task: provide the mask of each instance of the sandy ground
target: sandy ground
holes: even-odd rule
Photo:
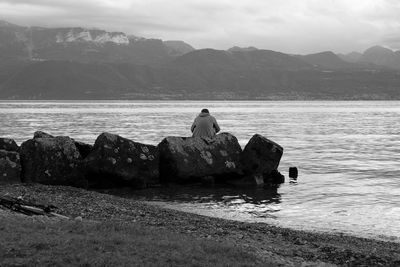
[[[60,186],[30,185],[0,185],[0,196],[8,195],[15,197],[21,196],[25,200],[39,203],[56,205],[58,214],[67,215],[72,219],[78,219],[99,221],[114,220],[121,220],[128,223],[135,223],[146,226],[157,227],[173,232],[183,233],[198,238],[211,239],[220,242],[229,242],[241,247],[267,262],[272,262],[284,266],[330,266],[334,265],[353,266],[400,266],[400,244],[389,242],[360,238],[337,234],[323,234],[287,229],[260,223],[249,223],[226,220],[187,213],[164,208],[138,201],[76,188]],[[3,210],[0,215],[13,214]]]

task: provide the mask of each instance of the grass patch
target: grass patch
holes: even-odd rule
[[[47,218],[16,216],[0,216],[0,266],[14,265],[41,266],[154,266],[245,266],[262,265],[258,257],[230,244],[222,244],[215,241],[194,238],[188,235],[176,233],[153,227],[145,227],[132,223],[125,223],[113,221],[106,222],[68,221],[61,221]]]

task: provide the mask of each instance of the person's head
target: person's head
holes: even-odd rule
[[[203,109],[202,108],[201,113],[209,113],[209,110],[207,109]]]

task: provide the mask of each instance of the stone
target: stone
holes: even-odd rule
[[[86,183],[81,168],[81,156],[77,148],[76,148],[74,140],[65,136],[59,136],[55,137],[37,137],[24,142],[21,146],[21,148],[22,182],[32,182],[55,185],[68,185],[81,187],[85,187]]]
[[[0,184],[20,183],[21,181],[21,171],[20,156],[18,152],[12,151],[0,150]]]
[[[272,181],[280,181],[283,179],[278,179],[276,174],[269,176],[273,171],[277,170],[283,153],[283,148],[278,144],[256,133],[249,141],[245,147],[241,155],[241,161],[243,168],[244,175],[246,180],[260,185],[266,182],[270,183]]]
[[[272,172],[267,175],[264,175],[263,180],[265,185],[266,184],[279,184],[284,183],[285,179],[284,175],[283,175],[279,172],[277,170],[273,170]]]
[[[45,132],[40,131],[36,131],[35,133],[34,131],[34,137],[33,137],[34,139],[39,138],[52,138],[56,137]]]
[[[10,151],[19,152],[19,147],[13,139],[7,138],[0,138],[0,150]]]
[[[142,188],[159,183],[159,172],[158,168],[159,162],[159,155],[156,146],[136,142],[111,133],[102,133],[96,140],[93,148],[89,155],[84,160],[84,164],[86,172],[86,176],[93,187],[107,187],[130,186],[134,188]]]
[[[86,157],[91,151],[93,147],[93,145],[88,144],[72,139],[75,143],[75,145],[80,153],[82,157],[82,158],[86,158]],[[34,139],[39,138],[54,138],[56,137],[52,135],[45,132],[40,131],[36,131],[34,134]]]
[[[194,182],[201,182],[203,177],[211,176],[218,180],[225,180],[234,179],[241,175],[240,158],[241,148],[236,137],[228,133],[221,133],[212,139],[208,138],[194,137],[166,137],[158,146],[160,153],[160,179],[164,182],[177,182],[181,183]]]
[[[82,159],[84,159],[89,155],[93,148],[93,145],[88,144],[78,141],[76,141],[74,140],[76,146],[81,155]]]
[[[298,177],[298,169],[295,167],[289,167],[289,177],[295,179],[299,178]]]

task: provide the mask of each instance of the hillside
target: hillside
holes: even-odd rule
[[[191,45],[186,43],[182,41],[176,40],[172,40],[168,41],[164,41],[163,43],[167,48],[169,55],[176,56],[180,56],[193,51],[196,49],[191,46]]]
[[[357,67],[352,64],[343,60],[337,55],[330,51],[325,51],[327,52],[324,52],[313,54],[303,56],[299,56],[299,59],[300,58],[312,65],[319,68],[325,69],[329,69],[333,70],[338,69],[345,69]]]
[[[359,60],[361,62],[367,62],[372,63],[390,68],[396,69],[400,69],[400,55],[391,50],[390,49],[379,46],[375,46],[366,50],[363,54]]]
[[[296,68],[289,69],[285,66],[271,64],[269,68],[254,66],[248,69],[248,61],[240,65],[237,60],[237,55],[224,57],[226,59],[221,64],[208,60],[191,64],[180,60],[161,67],[152,67],[127,63],[84,63],[64,61],[48,61],[34,63],[24,67],[8,79],[0,88],[0,98],[5,99],[239,99],[400,99],[400,83],[399,74],[395,71],[384,71],[355,69],[332,71],[324,71],[312,68],[306,62],[299,68],[300,63],[295,61]]]
[[[227,50],[203,49],[196,50],[184,41],[164,41],[156,39],[147,39],[123,33],[81,28],[55,28],[23,27],[2,21],[0,25],[0,99],[245,99],[400,99],[400,52],[381,47],[373,47],[362,53],[353,53],[346,55],[337,55],[330,51],[307,55],[293,55],[250,47],[246,48],[234,47]]]
[[[129,36],[121,32],[107,32],[103,30],[99,30],[80,28],[54,28],[32,27],[22,27],[4,22],[0,24],[0,58],[12,56],[17,59],[38,61],[49,60],[69,60],[81,62],[129,62],[137,64],[159,64],[171,58],[168,52],[169,48],[164,44],[162,40],[154,39],[147,39],[133,36]]]

